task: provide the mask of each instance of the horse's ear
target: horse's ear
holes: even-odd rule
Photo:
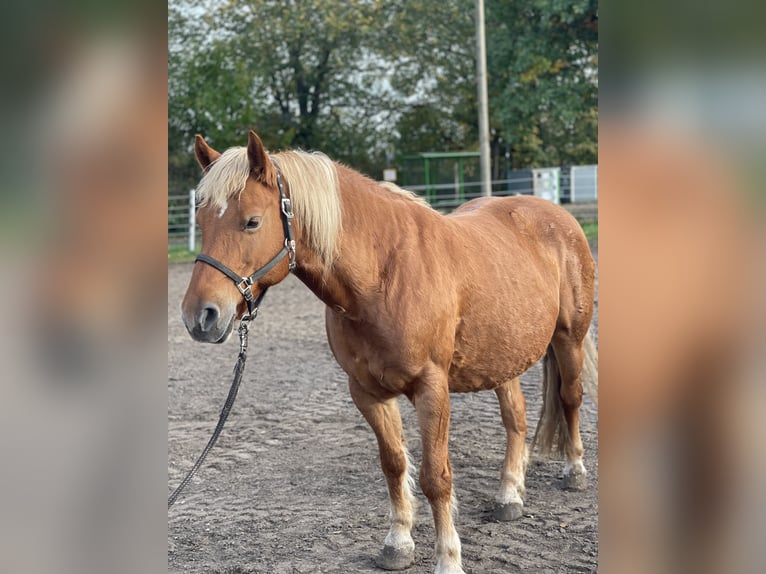
[[[212,162],[219,158],[221,154],[208,145],[204,138],[198,134],[195,137],[194,151],[198,161],[203,170],[207,169]]]
[[[265,178],[265,175],[270,172],[272,168],[272,164],[260,138],[254,131],[250,130],[249,134],[247,150],[251,169],[256,177]]]

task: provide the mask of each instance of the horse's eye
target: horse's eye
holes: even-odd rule
[[[261,224],[261,218],[256,216],[254,216],[249,219],[245,226],[246,231],[247,230],[255,230],[259,228]]]

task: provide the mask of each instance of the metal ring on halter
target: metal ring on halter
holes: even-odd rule
[[[242,281],[236,284],[237,288],[246,300],[250,300],[253,299],[251,288],[252,284],[253,284],[250,278],[243,278]]]

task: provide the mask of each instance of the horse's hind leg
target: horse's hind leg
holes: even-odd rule
[[[403,441],[401,419],[397,402],[395,398],[383,400],[369,393],[354,379],[350,377],[349,382],[350,393],[354,402],[375,433],[378,443],[382,468],[387,481],[390,501],[391,528],[385,539],[383,550],[377,561],[379,566],[388,570],[399,570],[407,568],[414,562],[414,542],[411,535],[414,499],[411,491],[408,456]]]
[[[495,391],[499,402],[501,414],[507,437],[506,452],[501,477],[500,491],[497,496],[497,506],[494,513],[496,519],[502,521],[514,520],[522,516],[523,510],[523,499],[525,495],[525,477],[528,458],[526,443],[527,428],[525,399],[521,391],[519,378],[517,377],[500,386]]]
[[[560,387],[559,391],[561,403],[566,424],[566,432],[563,433],[564,449],[567,459],[564,473],[565,487],[578,490],[586,487],[586,472],[583,462],[583,447],[579,427],[579,409],[581,405],[583,396],[582,375],[584,352],[582,340],[578,341],[567,334],[556,333],[552,341],[552,345],[555,356],[555,361],[560,379]]]

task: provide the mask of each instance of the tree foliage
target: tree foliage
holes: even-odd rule
[[[488,63],[490,70],[490,103],[493,127],[512,145],[516,165],[556,165],[597,162],[597,58],[598,37],[596,0],[528,0],[524,2],[492,0],[487,5]]]
[[[248,129],[257,129],[270,149],[298,147],[321,150],[377,178],[389,153],[478,149],[476,108],[474,0],[184,0],[176,0],[169,5],[169,125],[171,184],[186,190],[199,176],[190,151],[193,134],[202,132],[216,148],[243,144]],[[497,151],[510,141],[515,167],[596,161],[596,111],[597,21],[595,0],[486,0],[490,106],[493,143]]]

